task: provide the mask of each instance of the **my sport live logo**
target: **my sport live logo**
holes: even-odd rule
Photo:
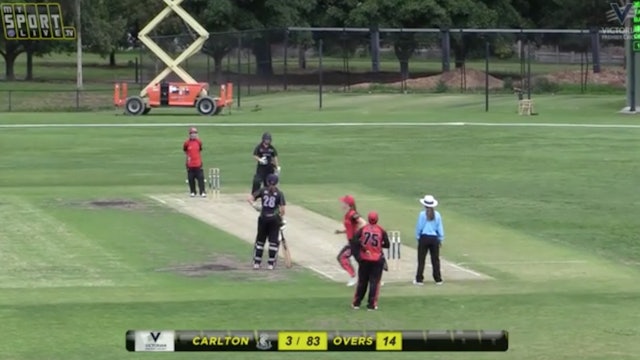
[[[10,40],[72,40],[76,38],[76,30],[74,27],[64,26],[63,18],[60,3],[1,3],[0,10],[5,39]]]

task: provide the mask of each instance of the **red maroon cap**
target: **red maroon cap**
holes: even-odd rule
[[[197,128],[193,127],[191,129],[190,127],[189,134],[194,133],[198,133],[198,132]]]
[[[346,195],[342,197],[341,196],[340,201],[348,205],[349,206],[355,206],[355,200],[353,196],[349,195]]]
[[[376,211],[372,211],[368,213],[368,222],[371,224],[377,224],[379,217],[377,212]]]

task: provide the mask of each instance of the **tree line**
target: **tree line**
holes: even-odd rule
[[[608,25],[606,12],[612,9],[609,1],[591,0],[326,0],[185,0],[181,6],[195,17],[210,33],[217,33],[256,30],[243,37],[242,46],[251,50],[256,58],[256,73],[261,74],[272,74],[270,43],[281,40],[273,37],[284,36],[284,32],[268,32],[269,29],[280,29],[293,26],[311,27],[464,28],[585,28]],[[117,65],[116,53],[119,49],[130,47],[140,29],[166,6],[162,0],[79,0],[81,5],[81,32],[84,51],[100,54],[112,67]],[[74,52],[75,43],[67,41],[7,41],[4,37],[0,39],[0,53],[5,63],[5,79],[15,80],[14,63],[21,54],[26,56],[27,69],[26,80],[33,80],[33,58],[56,52]],[[389,40],[402,67],[408,67],[408,60],[419,45],[415,33],[397,33]],[[222,58],[238,44],[233,36],[212,36],[203,51],[213,58],[216,69],[220,71]],[[452,48],[456,59],[463,59],[475,44],[483,44],[473,39],[479,35],[471,34],[452,38]],[[175,16],[160,24],[154,35],[184,34],[187,30],[184,21]],[[75,26],[75,0],[59,0],[67,26]],[[292,41],[311,46],[316,39],[296,33]],[[497,36],[490,39],[496,49],[509,41],[503,37]],[[14,2],[39,2],[31,1],[2,0],[3,3]]]

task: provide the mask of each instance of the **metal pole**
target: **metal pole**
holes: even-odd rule
[[[489,65],[490,49],[490,45],[488,41],[487,41],[485,46],[485,112],[489,112]]]
[[[581,89],[581,93],[584,94],[584,58],[585,54],[581,52],[580,69],[580,73],[581,77],[580,81]]]
[[[531,62],[532,58],[531,47],[529,40],[527,43],[527,62],[528,60],[527,69],[527,94],[529,101],[531,98]]]
[[[318,45],[319,67],[319,86],[318,91],[319,89],[319,109],[322,109],[323,105],[323,40],[319,38]]]
[[[247,49],[247,72],[248,70],[247,76],[248,74],[247,88],[248,96],[252,95],[251,94],[251,50]],[[257,65],[257,60],[256,63]]]
[[[144,73],[143,56],[144,52],[143,45],[139,45],[139,81],[140,89],[142,89],[143,83]]]
[[[285,30],[284,49],[284,59],[283,80],[283,89],[285,92],[288,88],[287,80],[288,70],[288,58],[289,36],[289,30]]]
[[[235,87],[237,92],[237,108],[240,108],[241,102],[241,78],[242,66],[241,62],[242,44],[242,35],[238,33],[237,55],[237,83]]]
[[[207,83],[210,84],[211,84],[211,74],[210,61],[211,57],[208,55],[206,55],[207,63]]]
[[[75,0],[76,19],[76,23],[77,49],[76,48],[77,54],[77,90],[81,90],[83,87],[83,78],[82,55],[82,40],[81,33],[82,35],[81,24],[81,0]]]
[[[630,100],[630,112],[632,113],[636,111],[636,53],[632,45],[631,50],[631,58],[630,71],[631,75],[630,90],[631,99]]]

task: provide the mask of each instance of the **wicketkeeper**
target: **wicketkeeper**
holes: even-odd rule
[[[278,181],[278,176],[274,174],[269,174],[266,180],[267,186],[260,189],[250,195],[247,200],[255,209],[260,211],[260,215],[258,219],[253,261],[254,261],[253,269],[259,269],[261,264],[265,245],[269,242],[268,252],[269,256],[268,261],[268,269],[273,270],[275,265],[280,244],[279,236],[281,227],[285,224],[284,219],[286,202],[284,193],[277,187]],[[257,199],[261,199],[261,205],[254,204]]]

